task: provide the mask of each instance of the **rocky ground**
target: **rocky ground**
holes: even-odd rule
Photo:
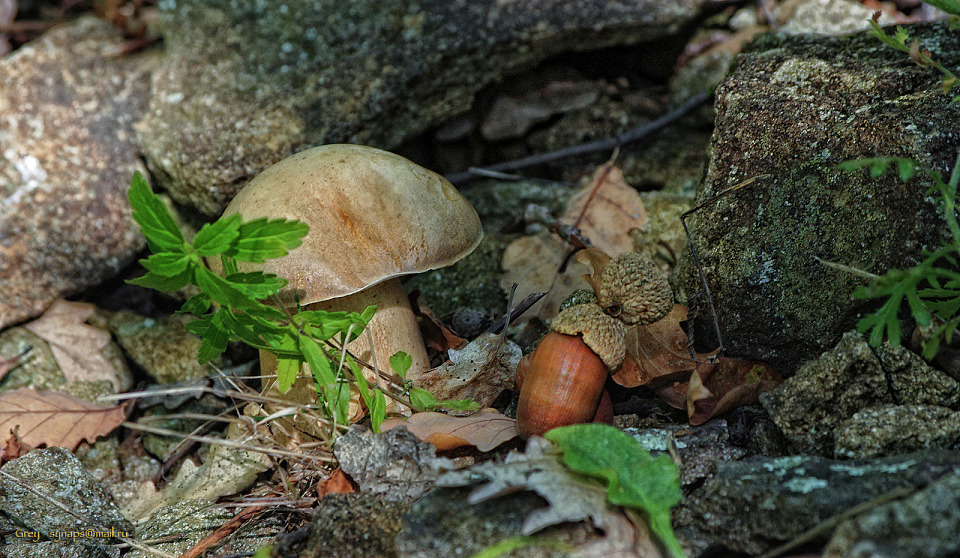
[[[638,514],[584,497],[537,437],[526,443],[514,438],[514,376],[520,351],[528,353],[591,268],[569,257],[571,241],[544,224],[578,222],[582,233],[608,254],[639,251],[668,273],[675,300],[693,319],[669,318],[652,343],[685,354],[688,341],[705,360],[722,340],[726,356],[764,381],[745,376],[693,398],[690,367],[657,361],[642,370],[654,379],[609,382],[617,427],[655,455],[668,455],[677,466],[683,499],[672,511],[672,527],[686,555],[952,556],[960,550],[960,370],[949,346],[925,361],[915,340],[871,345],[855,325],[878,305],[852,296],[869,275],[912,266],[950,235],[929,180],[837,170],[841,161],[886,155],[910,158],[948,177],[960,150],[960,107],[942,92],[942,77],[864,31],[873,12],[870,2],[810,0],[750,3],[697,0],[617,2],[372,1],[263,3],[228,0],[120,2],[92,9],[21,2],[0,4],[0,128],[0,536],[7,556],[247,555],[268,544],[272,556],[468,556],[513,540],[507,555],[651,556],[664,551]],[[374,434],[361,422],[331,445],[282,429],[256,431],[248,401],[259,393],[257,353],[238,343],[208,366],[196,363],[200,341],[174,312],[192,292],[165,294],[124,283],[141,274],[146,245],[126,198],[132,175],[140,171],[163,197],[188,237],[217,216],[254,175],[294,152],[329,143],[358,143],[394,151],[451,178],[479,215],[486,236],[472,254],[452,266],[405,278],[407,292],[416,292],[432,364],[459,373],[481,361],[474,385],[510,431],[500,439],[486,433],[455,449],[410,427]],[[888,5],[879,23],[901,23],[946,69],[960,66],[960,35],[931,8]],[[618,150],[606,148],[500,174],[463,171],[615,137],[666,116],[672,121]],[[504,338],[480,334],[506,313],[513,283],[515,302],[538,290],[549,294],[511,323]],[[227,429],[204,424],[215,415],[230,417]],[[696,207],[688,219],[689,243],[679,216]],[[492,494],[476,496],[482,478]]]

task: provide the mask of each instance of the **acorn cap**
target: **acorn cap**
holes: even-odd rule
[[[568,307],[555,317],[551,324],[551,329],[559,333],[570,335],[581,335],[584,342],[592,351],[598,355],[606,367],[611,371],[617,370],[623,362],[626,352],[625,339],[625,326],[619,321],[605,314],[597,304],[587,303]]]
[[[645,325],[658,321],[668,314],[673,307],[673,294],[665,275],[651,260],[636,253],[631,252],[616,255],[601,272],[597,297],[597,304],[609,315],[619,319],[629,325]]]
[[[466,199],[443,177],[393,153],[360,145],[335,144],[312,148],[295,154],[266,169],[241,190],[225,210],[224,215],[239,213],[245,221],[262,217],[296,219],[311,227],[301,245],[286,256],[259,264],[240,264],[241,271],[262,270],[289,280],[281,295],[285,302],[292,303],[295,295],[305,304],[346,296],[394,277],[426,271],[451,265],[468,254],[479,244],[483,233],[478,215]],[[211,266],[218,272],[219,261],[211,261]]]

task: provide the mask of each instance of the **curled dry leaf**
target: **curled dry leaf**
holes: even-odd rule
[[[441,413],[431,412],[416,413],[408,419],[390,418],[382,423],[381,430],[385,431],[403,425],[419,439],[436,446],[438,450],[447,450],[467,446],[475,446],[479,451],[486,452],[513,438],[518,434],[515,421],[503,415],[495,409],[485,408],[473,415],[465,417],[456,417]]]
[[[644,229],[648,220],[645,208],[637,190],[626,183],[622,171],[611,163],[607,163],[596,170],[589,184],[573,196],[568,203],[566,212],[559,220],[577,226],[596,248],[608,254],[617,254],[634,250],[629,233],[632,229]]]
[[[426,330],[424,341],[428,347],[444,352],[450,349],[456,349],[467,343],[466,339],[459,336],[449,328],[443,324],[443,322],[430,307],[418,291],[414,291],[410,295],[412,306],[416,315],[422,318],[421,324]]]
[[[83,323],[96,311],[92,304],[59,300],[39,318],[24,325],[25,328],[47,342],[67,381],[93,381],[110,380],[119,391],[120,383],[116,369],[104,356],[101,351],[109,343],[111,336],[107,331]]]
[[[766,391],[780,384],[783,380],[770,366],[764,363],[725,357],[721,357],[716,363],[700,363],[690,378],[686,401],[690,425],[698,425],[735,407],[757,403],[761,392]]]
[[[669,383],[686,380],[698,364],[691,358],[687,348],[688,338],[683,328],[680,324],[687,319],[688,311],[686,306],[676,304],[669,314],[660,320],[651,324],[637,326],[629,329],[626,340],[628,354],[631,358],[612,376],[615,382],[626,387],[646,385],[654,389]]]
[[[563,273],[558,273],[569,248],[558,236],[544,232],[535,236],[520,237],[507,246],[503,254],[501,264],[504,273],[501,278],[500,286],[505,292],[509,293],[514,283],[519,285],[513,299],[522,300],[534,292],[545,292],[549,293],[533,306],[524,316],[537,316],[544,320],[553,319],[559,312],[559,306],[574,290],[591,288],[582,278],[589,270],[586,266],[571,259]]]
[[[415,387],[427,390],[439,401],[448,400],[471,399],[483,407],[490,406],[503,390],[513,388],[517,365],[521,357],[521,350],[516,344],[497,335],[485,332],[460,350],[449,350],[450,360],[435,369],[425,372],[415,383]]]
[[[379,429],[386,431],[399,426],[406,426],[408,431],[419,439],[432,444],[439,450],[447,450],[471,445],[482,451],[489,451],[503,443],[517,437],[517,424],[514,419],[503,416],[498,410],[487,408],[467,417],[456,417],[440,413],[417,413],[408,419],[390,418],[384,421]]]
[[[339,467],[326,478],[319,482],[316,489],[318,497],[321,498],[327,494],[336,493],[348,493],[356,491],[356,486]]]
[[[73,450],[83,440],[93,443],[99,437],[110,433],[126,419],[126,405],[111,407],[102,407],[68,394],[54,391],[37,392],[27,387],[0,394],[0,430],[5,452],[10,433],[18,427],[19,443],[33,447],[45,444],[49,447],[58,446]]]

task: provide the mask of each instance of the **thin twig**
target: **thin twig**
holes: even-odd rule
[[[517,320],[520,316],[547,294],[543,292],[534,292],[529,295],[510,311],[509,315],[502,317],[496,322],[485,330],[486,333],[491,333],[495,334],[499,333],[505,329],[507,323]]]
[[[687,238],[693,260],[698,271],[711,314],[719,347],[717,354],[718,357],[723,355],[724,349],[719,323],[709,286],[706,280],[705,274],[698,256],[685,219],[693,213],[706,206],[714,203],[730,193],[750,185],[762,178],[768,177],[770,175],[760,175],[741,182],[721,192],[680,215],[680,219]]]
[[[554,151],[496,164],[449,175],[445,178],[455,184],[465,182],[490,172],[511,171],[556,161],[581,155],[609,151],[625,144],[639,140],[679,119],[700,105],[711,97],[712,93],[701,93],[693,97],[676,109],[655,120],[621,134],[600,140]]]
[[[820,523],[796,537],[792,540],[763,554],[758,558],[774,558],[805,544],[809,543],[827,534],[844,521],[880,505],[902,498],[911,494],[917,489],[913,487],[900,487],[878,497],[850,508]]]

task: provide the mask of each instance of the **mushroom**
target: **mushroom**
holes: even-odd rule
[[[360,359],[385,370],[388,357],[401,350],[412,356],[409,379],[414,379],[430,367],[420,331],[399,277],[448,266],[469,254],[483,238],[479,217],[466,199],[443,177],[391,152],[358,145],[335,144],[311,148],[293,155],[264,170],[240,191],[224,211],[224,215],[239,213],[245,221],[263,217],[297,219],[311,227],[302,244],[287,255],[258,265],[241,266],[241,270],[261,269],[289,280],[280,297],[291,308],[298,302],[310,310],[362,312],[369,304],[379,308],[367,327],[374,341],[371,348],[365,333],[347,347]],[[263,374],[277,373],[272,355],[261,354]],[[365,374],[372,383],[376,378],[369,369]],[[357,419],[357,408],[350,413]]]
[[[517,372],[520,393],[517,414],[517,427],[521,436],[540,435],[552,428],[595,420],[601,400],[605,393],[604,386],[609,373],[619,369],[625,357],[625,326],[618,320],[609,316],[596,304],[588,303],[567,307],[553,320],[550,332],[542,339],[533,352],[522,360]]]

